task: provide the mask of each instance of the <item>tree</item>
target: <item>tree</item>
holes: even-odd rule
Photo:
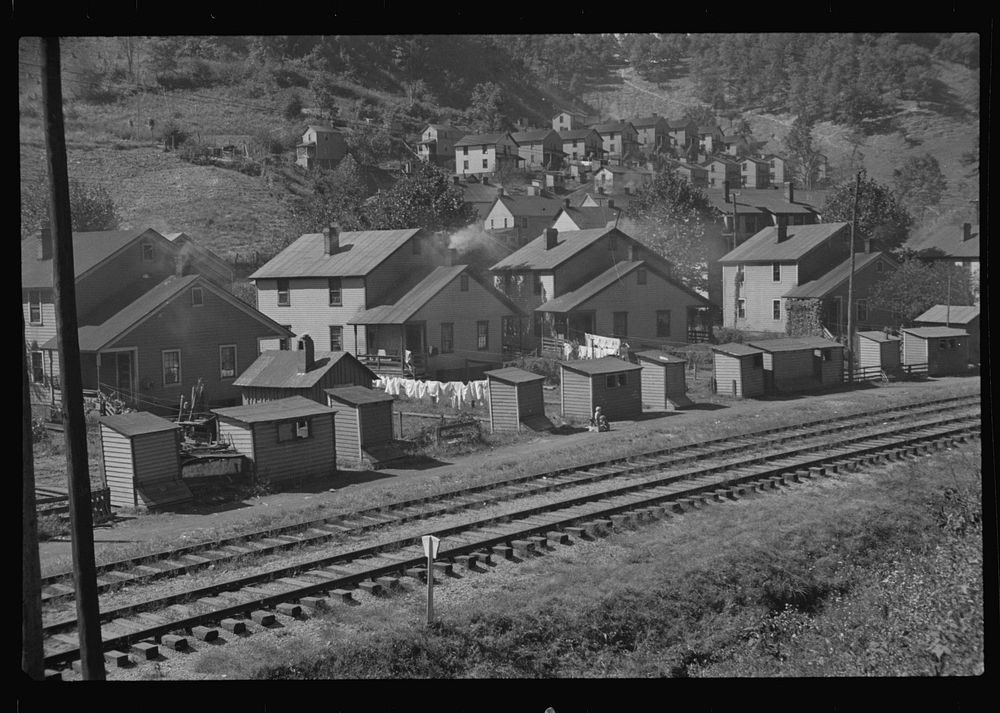
[[[346,141],[350,151],[361,165],[370,166],[376,165],[391,156],[393,146],[391,137],[382,126],[373,122],[369,124],[361,124],[346,130]]]
[[[794,121],[790,132],[785,139],[785,146],[793,173],[805,189],[811,190],[819,166],[822,159],[819,150],[814,146],[812,138],[813,121],[807,117],[799,116]]]
[[[321,71],[312,82],[311,87],[318,108],[330,118],[334,118],[339,115],[340,109],[336,101],[337,93],[342,90],[334,83],[331,74],[326,71]]]
[[[90,185],[77,181],[70,181],[70,204],[72,227],[74,231],[96,231],[115,230],[119,228],[121,219],[111,194],[107,189],[99,185]],[[45,174],[22,185],[21,202],[21,237],[25,238],[37,232],[49,218],[49,193]]]
[[[893,177],[897,199],[908,209],[922,219],[927,208],[935,206],[939,204],[947,183],[936,158],[928,153],[921,157],[917,156],[910,156],[899,169],[894,170]]]
[[[283,114],[286,119],[291,121],[299,119],[302,113],[303,105],[301,98],[297,93],[293,93],[286,103]]]
[[[393,229],[422,228],[429,231],[452,230],[466,226],[475,220],[476,213],[472,206],[464,202],[464,195],[460,188],[453,183],[449,174],[434,166],[418,162],[413,173],[402,177],[389,191],[380,191],[364,206],[362,219],[368,229]]]
[[[510,129],[510,123],[504,114],[505,96],[501,86],[493,82],[478,83],[473,89],[468,114],[468,119],[473,131],[480,133],[504,131]]]
[[[706,249],[707,228],[715,212],[704,193],[671,171],[658,173],[652,182],[640,188],[625,210],[625,216],[633,221],[637,228],[635,237],[673,264],[675,275],[692,288],[707,291],[707,266]]]
[[[886,186],[868,177],[862,172],[857,209],[856,240],[862,240],[868,238],[876,241],[879,250],[892,250],[902,245],[905,241],[912,223],[912,219],[904,207],[899,204],[891,190]],[[856,181],[852,178],[839,183],[828,198],[822,212],[823,222],[851,222]]]
[[[693,122],[700,127],[703,126],[716,126],[718,123],[712,108],[706,105],[693,105],[685,108],[682,117],[683,120]]]
[[[296,236],[306,233],[316,232],[334,222],[345,230],[358,230],[365,225],[362,217],[364,201],[368,196],[361,172],[361,168],[352,156],[348,154],[333,170],[327,171],[323,170],[319,171],[313,185],[313,195],[298,200],[294,210],[294,227],[290,234]]]
[[[869,307],[891,312],[901,325],[911,324],[916,317],[936,304],[971,305],[975,301],[974,286],[965,270],[947,261],[926,261],[911,253],[903,259],[899,268],[886,276],[874,286],[869,299]]]

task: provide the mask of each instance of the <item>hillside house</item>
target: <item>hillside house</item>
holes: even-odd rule
[[[347,351],[359,357],[369,353],[365,333],[346,328],[350,319],[363,310],[383,304],[400,283],[416,275],[429,273],[440,260],[440,251],[425,232],[419,229],[340,232],[338,225],[331,225],[321,233],[305,233],[251,275],[257,290],[257,303],[260,310],[293,333],[310,335],[319,351]],[[279,345],[275,342],[266,347],[276,349]]]
[[[196,271],[219,285],[229,289],[233,283],[234,275],[233,270],[230,264],[212,252],[197,244],[187,233],[179,232],[177,233],[164,233],[163,236],[179,248],[178,256],[182,259],[193,261],[197,266]]]
[[[840,265],[849,255],[847,223],[788,226],[783,223],[762,230],[721,258],[723,297],[723,325],[743,330],[785,333],[787,324],[786,294],[794,288],[814,280],[828,272],[831,266]]]
[[[634,194],[642,187],[653,182],[655,175],[653,171],[645,168],[616,166],[605,166],[595,173],[594,182],[595,186],[603,188],[606,193],[612,194],[616,192],[623,192],[629,195]]]
[[[742,188],[746,188],[757,189],[770,187],[770,167],[768,163],[762,159],[750,157],[744,157],[740,163],[740,184]]]
[[[468,380],[470,371],[476,373],[501,365],[503,358],[503,335],[515,337],[525,313],[503,294],[484,282],[466,265],[438,266],[423,279],[407,281],[382,305],[361,312],[350,319],[351,326],[367,330],[370,349],[385,355],[393,367],[386,371],[378,360],[372,366],[378,373],[391,373],[402,355],[410,351],[417,376],[426,376],[439,381]]]
[[[637,132],[638,141],[640,150],[649,153],[660,153],[669,147],[671,138],[669,131],[669,124],[666,119],[654,112],[651,116],[634,119],[631,123]]]
[[[698,139],[698,143],[700,151],[706,154],[713,154],[717,147],[718,142],[723,138],[724,134],[720,126],[700,126],[697,131]]]
[[[959,328],[965,330],[968,334],[970,362],[979,364],[980,358],[980,309],[978,305],[939,305],[933,306],[915,318],[915,326],[922,327],[933,327],[938,326]]]
[[[786,181],[792,177],[787,173],[787,160],[782,156],[775,154],[767,154],[761,157],[768,165],[768,178],[771,186],[778,187],[783,186]]]
[[[287,338],[291,333],[229,292],[230,281],[218,273],[217,258],[205,249],[193,250],[182,241],[171,241],[152,229],[127,231],[78,232],[73,234],[77,320],[83,388],[112,395],[126,403],[161,413],[178,407],[181,394],[187,394],[201,378],[207,403],[222,404],[237,401],[240,393],[232,385],[240,367],[257,356],[261,340]],[[38,238],[21,242],[21,281],[26,344],[31,362],[30,389],[33,402],[57,405],[62,401],[53,291],[52,237],[44,228]]]
[[[978,305],[979,292],[978,287],[980,279],[980,225],[967,222],[960,227],[955,226],[916,233],[903,246],[917,252],[921,260],[932,262],[938,261],[962,267],[968,274],[976,289],[975,293]]]
[[[551,227],[561,231],[570,231],[617,227],[621,212],[616,206],[613,199],[609,199],[606,206],[584,207],[572,207],[568,198],[566,198]]]
[[[561,148],[567,161],[591,158],[599,159],[603,152],[603,140],[600,134],[592,129],[575,129],[558,132],[562,144]]]
[[[729,159],[718,157],[714,157],[702,165],[708,171],[708,188],[722,188],[727,183],[731,186],[739,185],[741,181],[741,168],[738,162]]]
[[[471,173],[468,180],[461,180],[460,176],[453,176],[453,183],[463,191],[463,202],[472,206],[481,220],[485,220],[496,199],[499,190],[502,186],[492,184],[488,176],[484,175],[478,177]]]
[[[421,132],[419,140],[416,144],[419,158],[426,163],[442,166],[450,166],[455,156],[455,143],[468,133],[464,130],[444,124],[432,124],[425,125]]]
[[[551,129],[536,130],[516,132],[510,135],[518,145],[518,154],[524,160],[522,167],[528,170],[544,169],[549,170],[555,170],[561,168],[564,155],[562,140],[557,132]]]
[[[466,135],[454,143],[456,173],[463,176],[470,175],[492,174],[506,167],[519,168],[525,160],[519,155],[519,146],[509,132]]]
[[[564,205],[563,201],[553,197],[538,195],[509,195],[500,188],[483,224],[484,229],[494,235],[509,247],[515,248],[536,237],[546,228],[551,226],[558,212]]]
[[[743,153],[743,148],[746,144],[745,139],[739,136],[724,136],[716,141],[716,150],[721,149],[722,154],[733,159],[739,158]]]
[[[690,146],[695,140],[698,134],[698,126],[693,122],[683,119],[678,119],[668,121],[668,134],[670,138],[670,145],[682,150]]]
[[[316,124],[307,126],[300,143],[296,145],[296,164],[310,170],[315,168],[332,169],[342,160],[347,153],[347,144],[342,132],[329,126]]]
[[[702,188],[707,188],[708,184],[708,169],[702,166],[682,162],[678,162],[672,165],[676,174],[692,185]]]
[[[562,111],[552,117],[552,129],[558,132],[571,131],[583,128],[587,118],[586,116],[578,113],[567,111]]]
[[[634,126],[629,121],[618,121],[592,125],[590,128],[596,131],[602,138],[602,144],[603,156],[613,165],[623,165],[625,161],[637,158],[639,146],[638,141],[638,134]]]

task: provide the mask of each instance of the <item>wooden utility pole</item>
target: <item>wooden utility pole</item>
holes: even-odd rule
[[[62,393],[61,407],[66,446],[73,564],[82,673],[84,680],[105,680],[101,646],[101,634],[93,539],[93,523],[81,370],[75,294],[75,278],[67,162],[62,104],[59,38],[47,37],[42,39],[42,79],[45,140],[50,186],[50,217],[53,245],[53,286]]]
[[[847,302],[848,316],[847,335],[848,379],[849,383],[853,383],[854,369],[854,352],[853,348],[854,340],[855,318],[853,298],[853,292],[855,265],[855,236],[860,185],[862,172],[858,171],[856,175],[856,181],[852,212],[852,217],[850,235],[850,268],[848,284],[848,297]]]
[[[32,419],[29,386],[29,365],[24,337],[24,316],[22,311],[21,318],[22,346],[21,350],[22,366],[22,570],[22,671],[34,680],[44,680],[44,668],[42,638],[40,560],[38,544],[37,519],[33,457]]]

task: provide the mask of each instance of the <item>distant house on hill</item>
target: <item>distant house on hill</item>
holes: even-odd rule
[[[484,230],[492,232],[501,231],[496,235],[510,247],[519,247],[540,234],[543,230],[551,225],[560,209],[564,204],[562,200],[540,195],[507,195],[501,187],[483,223]]]
[[[558,132],[562,143],[562,149],[567,160],[585,159],[589,157],[600,158],[603,152],[603,141],[599,133],[591,129],[575,129]]]
[[[667,120],[654,112],[651,116],[637,118],[631,121],[637,132],[639,145],[642,150],[655,153],[663,151],[670,143],[669,125]]]
[[[330,126],[315,124],[307,126],[301,141],[296,147],[296,163],[306,169],[321,168],[333,168],[343,159],[347,152],[347,145],[342,133]]]
[[[456,173],[460,175],[481,174],[492,174],[508,166],[519,167],[525,160],[519,155],[517,143],[509,132],[482,134],[469,134],[456,141],[454,145]]]
[[[964,268],[976,287],[976,296],[978,300],[979,269],[980,263],[980,228],[977,215],[977,223],[964,223],[960,226],[950,226],[920,233],[910,237],[903,246],[917,252],[920,259],[930,262],[942,262],[952,264]]]
[[[622,165],[625,161],[636,157],[639,148],[638,133],[633,125],[627,121],[619,121],[596,124],[591,126],[602,138],[604,155],[613,165]]]
[[[524,167],[529,170],[539,169],[540,168],[554,170],[561,167],[564,154],[562,147],[562,140],[556,131],[548,129],[517,132],[511,135],[518,145],[519,156],[524,159]]]
[[[421,160],[436,165],[450,165],[454,158],[454,144],[469,132],[463,129],[444,124],[432,124],[425,125],[417,142],[417,151]]]

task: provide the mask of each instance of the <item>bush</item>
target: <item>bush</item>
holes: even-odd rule
[[[295,120],[302,116],[303,103],[298,94],[292,94],[285,106],[283,113],[283,116],[288,120]]]
[[[715,327],[715,334],[716,342],[721,344],[730,343],[743,343],[745,336],[741,330],[727,327]]]
[[[190,137],[190,133],[172,118],[163,125],[158,133],[158,137],[164,144],[176,147],[183,145]]]
[[[272,81],[280,88],[299,87],[307,87],[310,81],[298,71],[284,67],[272,68],[270,72]]]

